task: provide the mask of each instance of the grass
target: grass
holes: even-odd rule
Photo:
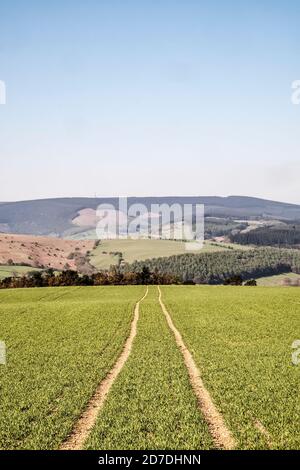
[[[293,281],[292,282],[300,280],[300,275],[295,273],[289,272],[290,273],[286,273],[267,277],[264,277],[257,279],[257,284],[260,286],[278,286],[283,285],[284,281],[289,280]]]
[[[112,254],[117,252],[122,253],[124,261],[130,263],[136,261],[143,261],[150,258],[165,257],[186,253],[186,247],[184,242],[171,240],[139,239],[121,239],[119,240],[105,240],[101,241],[100,245],[93,250],[90,257],[90,263],[98,269],[106,269],[118,263],[119,257]],[[222,251],[227,250],[229,246],[236,250],[240,245],[213,243],[206,240],[204,246],[200,253],[207,252]]]
[[[190,386],[188,376],[181,355],[175,343],[173,335],[169,330],[162,312],[158,303],[158,293],[156,287],[150,287],[148,297],[142,303],[140,307],[140,318],[138,324],[138,332],[134,342],[132,353],[120,375],[113,387],[85,448],[92,449],[190,449],[208,448],[213,446],[207,427],[197,408],[195,397]]]
[[[73,232],[74,228],[73,231],[71,228],[71,232],[69,231],[68,231],[64,233],[64,237],[67,238],[74,240],[97,240],[98,238],[96,231],[96,229],[91,229],[83,231],[78,230],[78,231]]]
[[[1,266],[0,267],[0,279],[3,279],[7,277],[18,276],[25,275],[29,272],[36,271],[40,271],[40,269],[39,268],[35,268],[28,266],[13,266],[3,265]]]
[[[0,291],[0,340],[5,341],[7,348],[7,366],[0,365],[0,449],[55,449],[68,434],[93,393],[99,381],[103,379],[119,355],[129,331],[135,302],[141,297],[144,287],[94,287],[23,289]]]
[[[261,449],[271,447],[275,449],[300,449],[299,423],[300,417],[299,389],[300,385],[300,368],[291,364],[292,342],[300,337],[300,309],[299,292],[296,288],[232,287],[206,287],[180,286],[180,287],[162,287],[163,297],[177,327],[181,332],[201,371],[203,379],[215,402],[233,433],[240,449]],[[270,435],[270,441],[254,426],[258,419]]]

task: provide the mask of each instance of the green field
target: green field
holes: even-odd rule
[[[300,302],[299,291],[293,288],[235,287],[195,287],[162,287],[163,295],[177,327],[181,332],[187,345],[192,352],[212,397],[225,418],[237,441],[239,448],[246,449],[270,447],[280,449],[300,448],[300,435],[299,431],[300,409],[299,393],[300,385],[300,366],[293,365],[291,358],[293,340],[300,338]],[[258,420],[270,435],[269,440],[255,427]]]
[[[267,277],[264,277],[257,279],[257,284],[260,286],[282,286],[286,280],[290,280],[292,282],[299,281],[300,279],[300,275],[292,272],[288,272],[290,273],[286,273]]]
[[[40,269],[27,266],[11,266],[5,265],[7,266],[0,266],[0,279],[3,279],[7,277],[16,276],[26,275],[29,272],[36,271],[40,271]]]
[[[98,269],[106,269],[118,263],[119,257],[112,253],[122,253],[124,261],[130,263],[136,261],[142,261],[153,258],[161,257],[165,257],[187,253],[185,243],[181,241],[146,239],[122,239],[118,240],[103,240],[92,252],[90,258],[90,263]],[[206,241],[200,252],[202,253],[218,251],[223,251],[230,247],[235,248],[239,248],[239,245],[227,244],[216,244]]]
[[[159,295],[155,286],[149,288],[149,294],[141,306],[138,330],[132,353],[119,378],[116,382],[87,444],[88,449],[189,449],[208,448],[213,446],[206,424],[197,409],[196,400],[189,384],[188,375],[182,360],[181,355],[175,344],[173,336],[169,330],[157,300]]]
[[[6,343],[7,351],[7,366],[0,365],[0,449],[52,449],[57,447],[70,431],[74,422],[78,418],[97,385],[109,371],[119,354],[130,327],[134,303],[144,290],[143,287],[106,288],[96,287],[86,288],[58,288],[10,290],[0,292],[0,339]]]
[[[146,290],[143,286],[124,287],[90,287],[14,289],[0,291],[0,340],[5,341],[7,348],[7,365],[0,365],[0,449],[57,449],[70,434],[96,389],[115,363],[129,334],[134,306]],[[162,286],[162,297],[176,327],[180,332],[198,367],[205,386],[240,449],[300,449],[300,403],[298,395],[300,386],[300,367],[292,364],[292,343],[300,337],[300,300],[298,288],[200,286]],[[84,447],[90,449],[203,449],[216,447],[208,426],[198,406],[181,353],[169,328],[159,304],[157,287],[151,286],[147,298],[141,302],[137,331],[128,360],[111,388]]]

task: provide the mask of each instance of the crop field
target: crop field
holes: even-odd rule
[[[157,287],[151,285],[144,300],[145,286],[108,287],[74,287],[0,290],[0,339],[7,345],[7,365],[0,365],[0,449],[57,449],[78,431],[77,425],[98,395],[98,390],[112,373],[127,344],[128,354],[113,379],[87,431],[81,449],[204,449],[227,448],[218,443],[212,427],[217,415],[205,409],[206,393],[238,449],[300,449],[299,417],[300,366],[292,364],[292,343],[300,337],[300,298],[297,288],[285,287],[163,286],[161,290],[164,305],[200,373],[202,384],[197,399],[190,368],[159,300]],[[132,337],[133,318],[137,318],[135,332]]]
[[[163,287],[162,291],[167,306],[177,327],[181,332],[187,346],[193,354],[205,383],[237,442],[237,447],[243,449],[260,449],[264,448],[285,449],[300,449],[300,435],[299,431],[300,411],[299,391],[300,387],[300,366],[292,365],[292,343],[300,337],[300,298],[298,289],[292,288],[194,287]]]
[[[116,382],[85,448],[94,449],[191,449],[208,448],[213,446],[206,424],[197,409],[196,399],[190,387],[188,376],[181,356],[158,303],[158,292],[155,286],[149,288],[149,294],[141,305],[137,336],[133,348],[132,353],[121,374]]]
[[[7,349],[7,366],[0,365],[0,449],[52,449],[57,447],[70,431],[74,422],[82,412],[99,381],[104,378],[119,354],[129,330],[134,304],[143,291],[142,287],[107,288],[97,287],[59,288],[7,290],[0,292],[0,340],[5,341]]]

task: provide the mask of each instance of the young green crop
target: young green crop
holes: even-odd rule
[[[131,354],[120,375],[113,386],[96,424],[86,444],[86,449],[200,449],[214,447],[206,425],[197,407],[196,400],[190,385],[187,372],[181,354],[176,345],[173,335],[169,330],[164,316],[158,303],[158,292],[156,287],[150,287],[148,297],[140,304],[140,318],[138,324],[138,329]]]
[[[125,340],[129,332],[135,303],[142,295],[144,288],[139,286],[134,287],[96,287],[28,289],[0,291],[0,340],[5,341],[7,349],[7,366],[0,365],[0,449],[53,449],[58,447],[72,429],[74,422],[80,415],[97,386],[111,368],[122,349]]]
[[[7,366],[0,365],[0,449],[56,449],[70,432],[100,382],[111,368],[122,349],[130,328],[134,306],[145,290],[144,286],[110,287],[33,288],[0,291],[0,340],[5,341],[7,348]],[[296,288],[166,286],[162,288],[163,300],[186,344],[194,356],[206,386],[237,442],[238,447],[244,449],[259,449],[268,448],[283,449],[300,448],[300,403],[298,396],[300,385],[300,366],[292,364],[292,343],[300,337],[300,303],[299,292]],[[184,363],[158,303],[156,287],[150,287],[149,295],[140,305],[140,317],[131,355],[112,388],[86,445],[90,449],[183,449],[212,448],[213,444],[206,425],[198,409]]]
[[[299,391],[300,387],[300,367],[292,364],[292,342],[300,337],[300,300],[298,288],[208,287],[180,286],[179,287],[162,287],[163,298],[176,326],[182,334],[184,340],[196,360],[206,386],[241,448],[246,449],[261,449],[265,448],[286,449],[300,449],[300,435],[299,431],[300,411]]]

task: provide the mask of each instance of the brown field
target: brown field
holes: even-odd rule
[[[78,269],[78,260],[82,259],[86,256],[87,252],[92,250],[94,246],[94,241],[90,240],[79,241],[56,238],[28,235],[0,234],[0,264],[5,265],[14,264],[18,265],[25,264],[34,267],[38,267],[53,268],[57,270],[67,268],[74,269]]]

